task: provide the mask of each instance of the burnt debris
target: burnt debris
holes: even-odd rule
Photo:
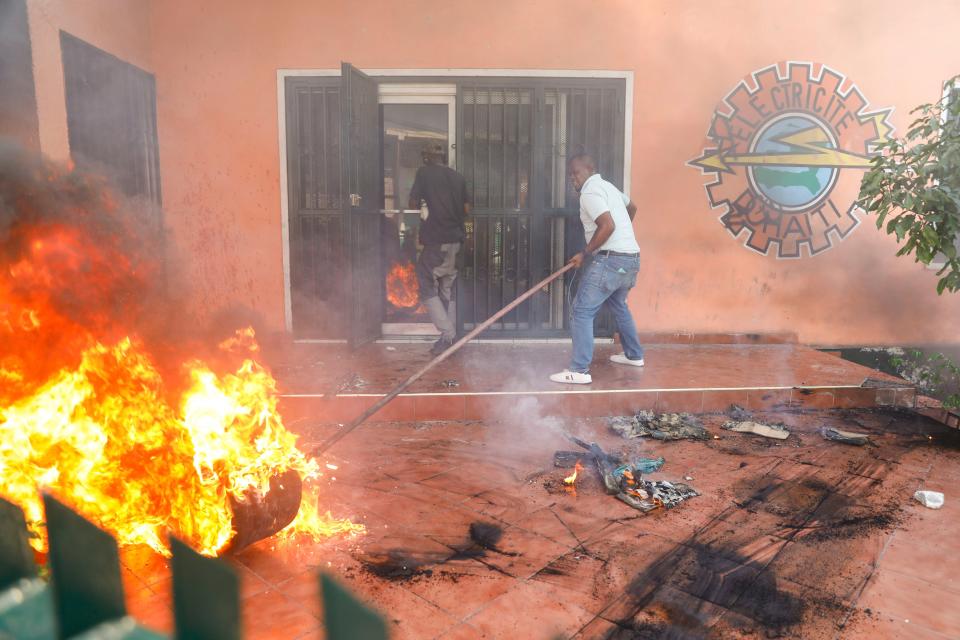
[[[554,454],[554,466],[558,468],[567,469],[575,467],[577,462],[582,461],[587,455],[582,451],[556,451]],[[610,463],[616,466],[622,465],[622,458],[617,455],[607,453],[608,458]]]
[[[570,438],[574,443],[586,450],[582,457],[592,461],[606,492],[634,508],[645,513],[661,508],[669,509],[692,497],[700,495],[695,489],[683,483],[675,483],[664,480],[651,481],[642,479],[642,474],[657,472],[664,463],[664,458],[636,458],[627,462],[602,450],[598,444],[585,442],[576,438]],[[554,454],[555,466],[559,453],[562,461],[568,459],[571,452],[558,452]]]
[[[300,508],[302,496],[302,481],[296,470],[289,470],[270,479],[270,490],[263,494],[252,493],[241,500],[231,497],[235,535],[230,541],[226,553],[236,554],[257,541],[267,538],[279,532],[292,522]]]
[[[631,417],[617,417],[611,418],[609,423],[612,430],[626,438],[651,437],[658,440],[679,440],[683,439],[700,440],[710,439],[710,435],[699,419],[688,413],[670,413],[656,414],[651,411],[642,411]]]
[[[770,423],[751,420],[739,421],[731,420],[724,423],[721,428],[725,430],[741,433],[748,433],[774,439],[783,440],[787,439],[790,434],[783,423]]]
[[[829,427],[823,427],[820,431],[822,435],[825,439],[858,446],[862,446],[871,442],[868,434],[855,432],[851,432]]]

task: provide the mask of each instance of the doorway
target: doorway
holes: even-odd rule
[[[440,145],[447,151],[448,165],[456,168],[454,138],[456,109],[456,85],[381,84],[379,90],[381,133],[383,196],[382,250],[384,269],[384,313],[382,331],[383,336],[431,335],[437,333],[420,301],[415,267],[421,246],[417,243],[421,216],[419,207],[410,208],[409,197],[417,171],[422,164],[422,152],[427,146]]]
[[[621,186],[626,175],[629,112],[625,78],[613,73],[516,75],[432,73],[411,74],[379,72],[371,77],[345,63],[339,72],[282,72],[280,91],[284,196],[283,200],[287,321],[297,340],[348,340],[355,345],[384,336],[423,335],[436,332],[408,290],[398,305],[387,301],[388,275],[394,271],[393,284],[416,286],[411,266],[416,263],[419,210],[409,208],[408,198],[424,144],[446,141],[450,165],[465,176],[474,206],[467,220],[457,286],[457,329],[468,332],[561,265],[584,244],[576,195],[565,173],[566,159],[577,151],[591,153],[604,177]],[[518,306],[486,331],[483,337],[502,339],[566,338],[569,300],[578,283],[570,277]],[[602,313],[596,328],[597,335],[611,335],[612,322]]]

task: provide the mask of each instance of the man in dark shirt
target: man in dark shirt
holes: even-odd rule
[[[465,237],[464,220],[470,211],[471,205],[464,176],[445,165],[446,155],[443,145],[431,145],[423,151],[424,166],[418,170],[410,193],[409,204],[410,209],[420,209],[423,201],[429,214],[419,227],[419,239],[423,246],[417,265],[420,299],[441,335],[431,350],[431,354],[438,355],[447,349],[454,342],[456,313],[454,285],[457,277],[456,256]]]

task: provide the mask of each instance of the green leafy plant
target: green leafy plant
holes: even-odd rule
[[[939,399],[945,408],[952,409],[960,408],[960,366],[944,354],[940,353],[925,353],[919,350],[912,350],[891,359],[891,363],[899,373],[903,377],[916,385],[920,393]]]
[[[960,94],[957,75],[945,85],[948,89],[943,100],[919,106],[910,113],[918,115],[903,138],[893,138],[876,146],[879,152],[862,181],[858,204],[867,211],[877,215],[877,227],[895,235],[902,245],[897,255],[914,255],[915,261],[929,265],[941,255],[945,262],[938,272],[937,293],[960,290],[960,259],[956,242],[960,234]]]

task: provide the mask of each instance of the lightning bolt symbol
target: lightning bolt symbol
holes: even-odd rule
[[[818,127],[812,127],[778,137],[772,140],[791,146],[790,152],[730,154],[715,151],[709,152],[690,163],[709,171],[734,172],[731,166],[739,165],[750,166],[823,167],[848,168],[870,168],[871,162],[870,157],[826,146],[830,142],[825,131]]]

